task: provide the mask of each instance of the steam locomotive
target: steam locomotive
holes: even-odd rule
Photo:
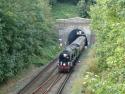
[[[74,67],[77,60],[80,54],[85,47],[86,45],[86,37],[84,36],[80,36],[74,40],[71,44],[67,46],[59,56],[58,71],[61,72],[70,72],[70,70]]]

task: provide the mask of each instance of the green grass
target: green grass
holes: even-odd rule
[[[77,17],[78,15],[78,11],[77,6],[69,3],[57,3],[53,8],[52,10],[54,18],[57,19],[64,18],[68,18]]]

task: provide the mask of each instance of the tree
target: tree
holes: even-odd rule
[[[80,0],[56,0],[59,2],[69,2],[76,5],[79,1]]]
[[[80,0],[78,4],[79,14],[80,16],[85,18],[90,17],[89,13],[90,9],[90,6],[97,3],[96,2],[95,0]]]
[[[48,59],[52,58],[53,53],[55,54],[56,51],[54,45],[56,45],[56,33],[54,32],[51,14],[51,9],[47,0],[1,0],[0,3],[0,8],[1,6],[0,13],[0,82],[2,82],[7,79],[15,75],[20,71],[29,66],[33,61],[35,62],[39,62],[38,60],[40,59],[42,63],[45,62],[47,62]],[[48,53],[46,55],[44,51],[44,50],[47,49]],[[47,60],[42,62],[43,61],[45,57],[49,57],[45,59]],[[52,53],[51,54],[51,55],[48,54]],[[38,57],[37,58],[37,59],[34,58]]]
[[[107,93],[114,94],[125,94],[124,87],[125,81],[124,77],[125,77],[125,37],[125,10],[124,12],[125,6],[125,1],[123,0],[97,0],[97,4],[96,5],[91,7],[91,11],[90,13],[92,21],[92,29],[96,34],[96,42],[95,46],[96,50],[96,63],[94,63],[98,66],[96,67],[97,71],[93,73],[88,73],[85,79],[85,81],[84,90],[92,92],[92,94],[109,94]]]

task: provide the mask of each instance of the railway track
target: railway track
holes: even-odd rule
[[[57,73],[53,75],[48,78],[45,82],[41,84],[41,86],[36,89],[32,94],[48,94],[48,93],[53,86],[57,83],[58,83],[58,82],[63,76],[63,74]]]
[[[72,73],[72,71],[68,74],[66,74],[66,76],[63,81],[60,85],[56,93],[57,94],[62,94],[62,92],[66,84],[70,77]]]
[[[37,76],[33,78],[25,87],[20,90],[17,94],[32,94],[33,90],[34,90],[38,87],[39,87],[40,84],[46,80],[46,78],[48,78],[53,72],[54,71],[58,68],[57,67],[58,58],[55,59],[47,65],[46,65],[42,71],[37,75],[35,75]]]
[[[58,86],[55,91],[56,92],[51,94],[61,94],[65,86],[65,85],[69,78],[71,74],[72,73],[59,73],[58,71],[57,64],[58,60],[57,58],[54,60],[45,67],[39,74],[28,83],[25,87],[20,90],[17,94],[49,94],[55,85],[59,85]]]
[[[34,91],[32,94],[49,94],[50,93],[52,88],[53,88],[53,86],[59,83],[61,83],[57,86],[59,86],[55,92],[54,94],[62,94],[62,92],[68,80],[71,75],[71,73],[67,74],[59,73],[58,72],[52,75],[44,82],[35,90]]]

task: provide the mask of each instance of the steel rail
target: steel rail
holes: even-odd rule
[[[67,75],[63,82],[59,87],[56,94],[62,94],[62,92],[66,84],[70,77],[72,73],[72,71],[68,74]]]
[[[44,83],[40,85],[41,86],[37,88],[32,94],[38,94],[36,93],[40,92],[40,94],[47,94],[52,87],[62,78],[63,74],[56,73],[56,74],[49,77]]]
[[[58,59],[59,58],[55,58],[55,59],[45,66],[32,80],[31,78],[31,82],[30,80],[28,84],[27,84],[20,90],[19,91],[17,94],[23,94],[23,91],[24,93],[27,89],[28,88],[31,86],[33,85],[31,84],[33,84],[40,78],[42,74],[48,70],[48,68],[50,68]]]

